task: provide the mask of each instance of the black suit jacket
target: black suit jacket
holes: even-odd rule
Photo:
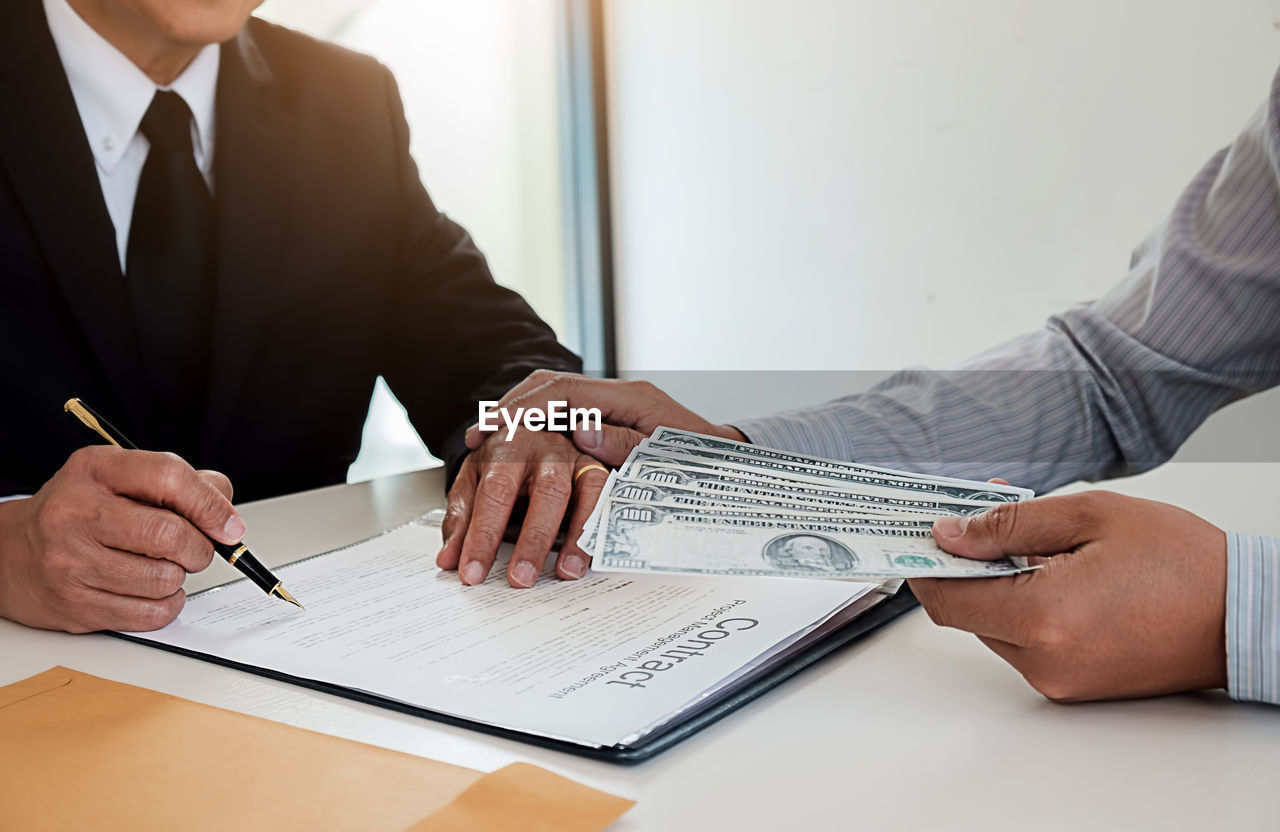
[[[580,364],[518,295],[494,284],[483,257],[464,230],[433,207],[408,151],[408,131],[393,76],[376,61],[254,19],[222,49],[216,108],[215,181],[217,275],[214,356],[207,398],[178,413],[157,413],[148,400],[125,284],[90,148],[39,0],[5,0],[0,5],[0,383],[0,495],[37,490],[86,438],[59,410],[74,395],[94,405],[140,445],[150,447],[158,419],[201,424],[201,446],[192,463],[221,470],[234,480],[238,499],[251,499],[342,481],[357,451],[375,377],[383,374],[431,450],[456,464],[464,452],[460,431],[475,418],[477,400],[497,397],[536,367],[576,369]]]

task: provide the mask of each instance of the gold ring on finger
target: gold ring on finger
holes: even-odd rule
[[[589,471],[595,470],[599,470],[608,474],[608,469],[600,463],[589,463],[578,468],[573,477],[573,482],[576,483],[580,477]]]

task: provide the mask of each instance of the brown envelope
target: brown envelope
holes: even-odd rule
[[[600,830],[635,805],[528,764],[513,765],[489,774],[276,723],[58,667],[0,689],[0,830],[52,830],[322,830],[443,832],[447,830]]]

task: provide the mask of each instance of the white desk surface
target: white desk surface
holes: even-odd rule
[[[302,727],[484,770],[523,759],[639,802],[616,829],[981,829],[985,831],[1037,829],[1280,829],[1280,708],[1239,705],[1216,693],[1135,702],[1061,706],[1045,701],[971,636],[934,627],[918,609],[653,760],[631,768],[586,760],[344,700],[100,635],[78,636],[33,630],[0,620],[0,685],[60,665]],[[244,506],[254,550],[275,564],[357,540],[442,504],[442,474],[437,469],[353,486],[341,486]],[[1280,465],[1176,464],[1121,484],[1118,490],[1175,501],[1229,528],[1280,535]],[[190,586],[220,583],[233,573],[220,561]],[[1243,483],[1253,489],[1245,503],[1206,483]]]

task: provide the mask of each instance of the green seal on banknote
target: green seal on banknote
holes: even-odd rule
[[[922,555],[909,554],[907,555],[900,555],[894,558],[893,562],[897,565],[906,569],[930,569],[938,566],[938,562],[929,557]]]

